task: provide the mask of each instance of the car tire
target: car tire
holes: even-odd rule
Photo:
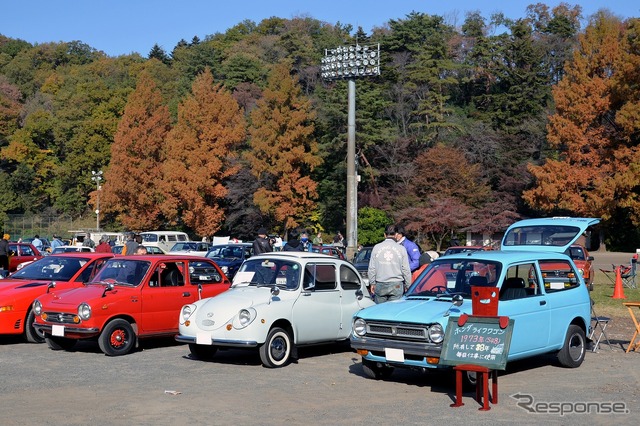
[[[579,326],[571,324],[568,328],[563,347],[558,353],[558,360],[563,367],[572,368],[576,368],[580,366],[584,360],[587,347],[585,332]]]
[[[365,375],[369,378],[376,380],[384,380],[389,378],[393,372],[395,368],[389,366],[383,365],[379,363],[362,358],[362,365]]]
[[[292,340],[289,333],[285,330],[276,326],[275,328],[271,329],[264,344],[259,349],[261,361],[264,366],[268,368],[277,368],[286,365],[290,360],[292,348]]]
[[[130,323],[123,319],[116,319],[109,322],[104,328],[98,339],[100,350],[108,356],[118,356],[128,354],[134,349],[136,342],[136,336]]]
[[[35,329],[33,326],[35,319],[35,315],[31,309],[30,309],[27,315],[24,328],[25,336],[27,342],[32,343],[45,343],[45,336],[44,332],[41,332]]]
[[[71,350],[76,344],[78,340],[58,336],[54,336],[46,335],[45,340],[49,348],[55,351],[66,350],[64,351]]]
[[[193,344],[189,343],[189,348],[192,358],[200,360],[209,360],[213,358],[217,351],[217,347],[210,345],[205,345]]]

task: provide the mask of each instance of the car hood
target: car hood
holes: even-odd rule
[[[357,313],[358,317],[368,321],[372,320],[383,321],[388,321],[408,323],[439,323],[444,325],[448,320],[445,316],[448,310],[450,316],[457,317],[464,313],[471,313],[471,301],[466,299],[460,307],[453,306],[450,298],[445,298],[437,299],[434,297],[424,298],[402,299],[372,306],[364,309]]]
[[[117,286],[111,291],[105,292],[105,285],[98,285],[94,284],[79,288],[70,289],[61,291],[53,291],[46,295],[39,298],[43,306],[43,310],[47,310],[52,309],[59,310],[65,307],[71,307],[72,310],[76,310],[78,305],[83,302],[90,303],[95,300],[105,300],[116,294],[126,292],[130,292],[132,288]],[[102,297],[104,293],[106,297]]]
[[[248,308],[256,305],[268,303],[271,298],[271,287],[255,287],[234,287],[214,297],[203,299],[196,303],[199,313],[214,312],[218,318],[229,318],[237,314],[240,309]],[[278,296],[280,299],[291,297],[294,293],[281,290]]]

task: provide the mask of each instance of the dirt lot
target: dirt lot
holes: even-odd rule
[[[429,374],[408,370],[396,370],[389,381],[373,381],[364,376],[359,358],[346,344],[303,349],[299,362],[280,369],[263,369],[256,352],[222,351],[210,363],[190,360],[188,348],[170,340],[146,341],[134,354],[114,358],[103,356],[96,344],[83,343],[71,352],[54,352],[45,345],[26,344],[15,338],[0,337],[0,414],[2,425],[110,425],[257,424],[261,425],[290,424],[357,424],[380,425],[416,424],[553,424],[564,425],[603,424],[636,424],[640,410],[640,352],[623,353],[631,335],[630,319],[621,316],[612,322],[610,335],[615,348],[602,347],[598,352],[589,352],[583,365],[576,370],[559,367],[554,356],[543,356],[511,364],[499,377],[499,402],[487,412],[480,412],[470,394],[465,395],[463,408],[449,408],[455,396],[450,374]],[[615,255],[594,253],[597,268],[628,262],[628,254]],[[615,402],[621,413],[610,413]],[[562,415],[557,412],[559,406],[566,412]]]

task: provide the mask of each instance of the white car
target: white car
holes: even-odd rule
[[[74,252],[95,252],[95,249],[85,246],[77,246],[73,245],[75,246],[59,246],[54,249],[51,254],[56,254]]]
[[[256,255],[246,260],[236,274],[231,288],[215,297],[205,299],[183,306],[179,316],[179,333],[176,337],[176,341],[188,343],[192,356],[198,359],[212,358],[218,347],[258,348],[263,366],[272,368],[284,366],[293,358],[297,358],[297,347],[303,345],[346,341],[350,335],[352,318],[355,313],[374,304],[359,273],[349,262],[323,254],[307,252],[275,252]]]
[[[188,241],[181,242],[175,243],[167,253],[168,254],[188,254],[196,256],[205,256],[211,248],[211,244],[207,242]]]

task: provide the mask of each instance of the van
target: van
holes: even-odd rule
[[[165,252],[171,251],[170,250],[176,242],[183,242],[190,241],[188,236],[186,233],[177,231],[149,231],[140,233],[142,240],[142,244],[145,246],[153,246],[158,247]]]

